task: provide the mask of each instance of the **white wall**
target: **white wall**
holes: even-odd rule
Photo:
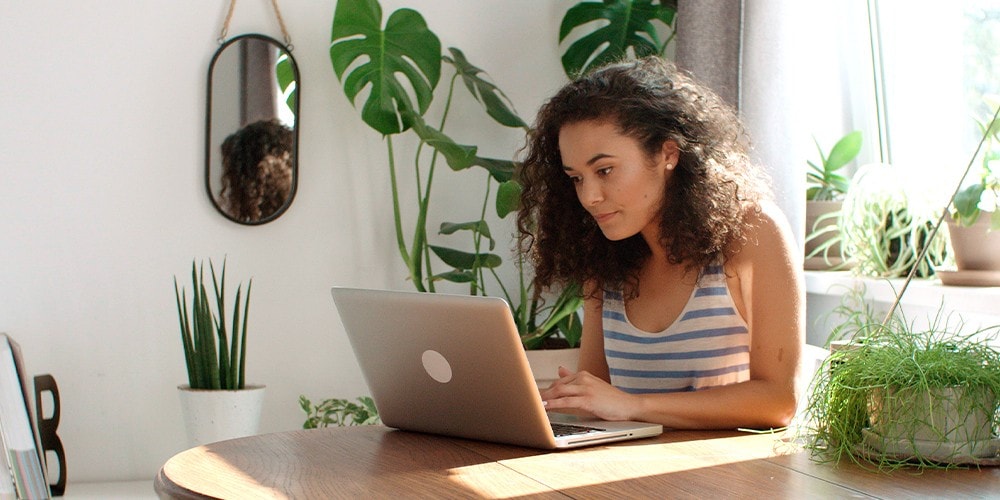
[[[172,286],[174,274],[184,283],[192,258],[228,259],[231,278],[254,279],[248,378],[268,385],[262,428],[266,432],[298,428],[304,419],[296,398],[353,397],[367,393],[327,290],[333,284],[409,289],[393,238],[384,144],[379,136],[362,124],[332,72],[327,51],[335,1],[285,0],[280,3],[302,77],[300,188],[291,209],[274,223],[252,228],[231,223],[214,210],[203,185],[206,73],[229,1],[38,0],[30,2],[4,2],[0,33],[6,61],[0,66],[0,173],[0,328],[22,343],[29,373],[53,373],[59,385],[63,409],[59,433],[66,448],[70,486],[79,481],[151,478],[163,462],[186,447],[175,386],[185,381]],[[527,118],[563,80],[556,43],[559,19],[572,2],[428,0],[383,2],[385,15],[401,5],[419,9],[445,45],[461,47],[472,62],[489,71]],[[229,35],[258,32],[282,38],[266,0],[238,2]],[[489,155],[508,155],[520,144],[520,136],[484,130],[467,141],[492,140]],[[462,111],[454,114],[454,131],[484,123]],[[459,175],[442,170],[438,178],[440,192],[454,188]]]

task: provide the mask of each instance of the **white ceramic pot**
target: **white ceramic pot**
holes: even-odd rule
[[[538,349],[525,351],[527,355],[529,364],[537,386],[540,388],[547,388],[558,379],[558,366],[564,366],[572,370],[576,370],[579,362],[579,348],[564,348],[562,349]]]
[[[249,386],[241,390],[210,390],[192,389],[187,385],[178,386],[187,435],[191,447],[224,440],[258,434],[265,386]]]
[[[866,442],[875,449],[893,455],[904,457],[919,457],[949,461],[956,457],[982,457],[996,454],[996,444],[992,432],[997,402],[997,398],[985,388],[976,389],[956,386],[920,390],[908,387],[874,391],[870,404],[871,431],[865,435]]]

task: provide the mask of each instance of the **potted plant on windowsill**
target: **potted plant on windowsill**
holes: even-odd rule
[[[193,261],[191,273],[192,290],[190,303],[186,291],[179,286],[175,276],[174,285],[181,337],[189,384],[178,386],[186,428],[191,446],[254,434],[258,432],[264,389],[264,385],[249,385],[245,383],[247,328],[252,280],[247,284],[245,298],[242,293],[242,285],[238,285],[232,308],[231,334],[225,313],[227,308],[225,291],[226,269],[225,260],[219,277],[210,259],[209,263],[212,285],[211,295],[204,277],[204,264],[197,265]]]
[[[844,267],[839,228],[840,215],[844,197],[849,189],[850,177],[842,174],[842,169],[851,163],[859,154],[862,144],[862,136],[860,131],[853,131],[840,138],[827,155],[814,137],[820,160],[819,164],[808,160],[806,204],[805,268],[811,270],[838,269]]]
[[[945,285],[1000,286],[1000,202],[1000,151],[997,147],[1000,142],[1000,121],[995,118],[977,122],[985,138],[984,144],[985,150],[978,180],[964,188],[956,194],[948,222],[949,234],[957,270],[938,269],[938,275]]]
[[[851,262],[852,270],[856,275],[879,278],[894,278],[907,276],[912,268],[916,268],[915,276],[919,278],[933,277],[935,268],[945,262],[947,254],[947,242],[944,235],[933,230],[941,212],[934,207],[935,202],[922,187],[906,181],[903,170],[884,164],[870,164],[860,168],[853,179],[844,201],[840,218],[840,236],[844,258]]]

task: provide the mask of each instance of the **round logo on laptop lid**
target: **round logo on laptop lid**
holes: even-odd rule
[[[427,350],[421,355],[423,367],[430,377],[436,381],[442,383],[448,383],[452,378],[452,369],[446,358],[438,352],[433,350]]]

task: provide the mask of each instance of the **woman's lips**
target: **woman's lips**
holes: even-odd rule
[[[608,213],[594,214],[593,216],[596,222],[599,224],[603,223],[609,220],[616,215],[617,212],[610,212]]]

